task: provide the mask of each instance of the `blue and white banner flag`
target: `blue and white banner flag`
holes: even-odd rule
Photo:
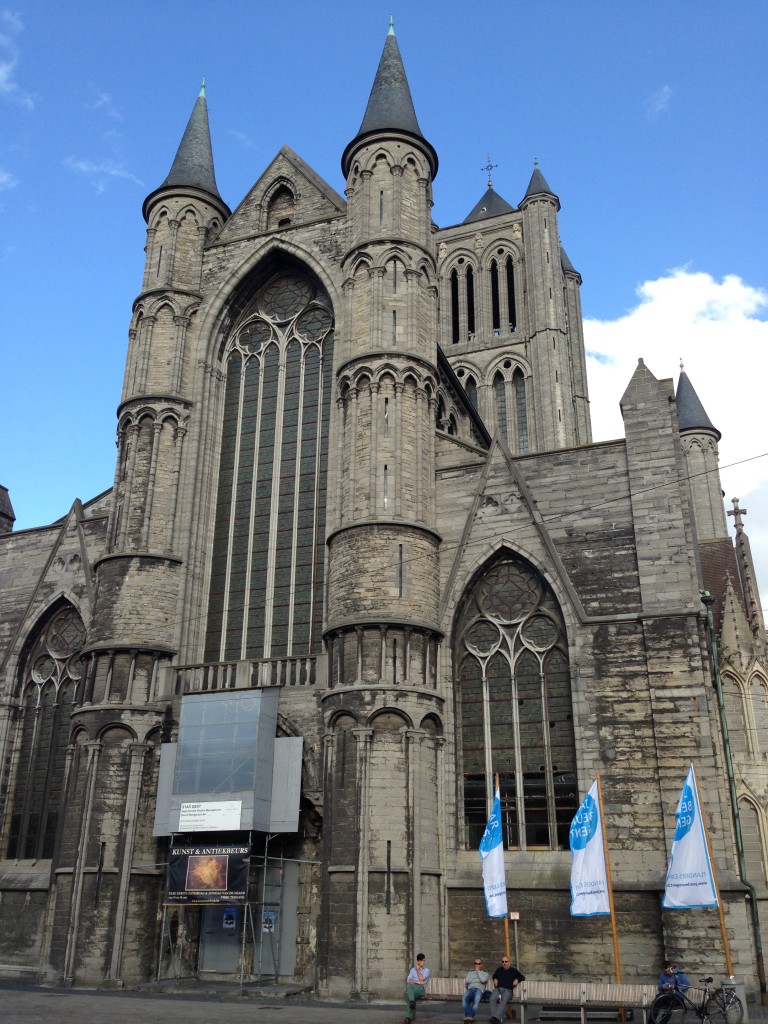
[[[572,901],[570,911],[572,916],[610,915],[610,903],[597,780],[595,780],[572,821],[570,831],[570,847],[572,852],[571,885]]]
[[[494,918],[507,917],[507,904],[504,862],[503,837],[501,823],[500,792],[497,788],[488,823],[480,843],[479,850],[482,860],[482,870],[487,916]]]
[[[718,898],[704,828],[694,770],[691,764],[676,811],[677,823],[666,880],[662,906],[668,909],[684,909],[714,907],[718,906]]]

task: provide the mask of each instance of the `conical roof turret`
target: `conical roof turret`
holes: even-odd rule
[[[146,198],[144,205],[144,213],[146,218],[149,201],[159,193],[167,189],[180,189],[191,188],[205,192],[214,198],[228,210],[219,193],[215,178],[212,149],[205,92],[205,83],[203,83],[177,151],[168,176],[159,187]]]
[[[552,196],[557,202],[558,210],[560,207],[559,199],[556,194],[552,191],[538,165],[538,161],[535,161],[534,169],[527,189],[522,201],[523,203],[532,196],[544,194]]]
[[[685,371],[681,369],[675,398],[678,414],[679,428],[681,432],[700,430],[714,433],[719,441],[721,437],[720,431],[713,425]]]
[[[419,126],[408,82],[394,30],[391,24],[387,36],[362,123],[356,136],[345,148],[342,158],[342,171],[347,176],[350,151],[365,137],[382,132],[395,131],[410,135],[419,140],[427,152],[432,168],[433,177],[437,174],[438,160],[435,150],[425,138]]]
[[[563,272],[576,274],[578,273],[573,266],[563,247],[561,245],[560,250],[561,264]]]

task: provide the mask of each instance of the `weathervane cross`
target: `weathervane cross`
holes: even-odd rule
[[[488,187],[491,188],[492,184],[491,173],[498,165],[492,163],[491,159],[489,154],[487,157],[487,163],[481,169],[487,173],[488,177]]]

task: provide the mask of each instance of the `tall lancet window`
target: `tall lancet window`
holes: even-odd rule
[[[55,611],[30,639],[20,677],[21,714],[18,740],[11,762],[9,814],[3,832],[5,839],[4,855],[10,859],[52,858],[61,802],[71,716],[82,671],[80,655],[87,634],[76,609],[67,604]]]
[[[469,402],[477,411],[478,405],[477,384],[472,374],[466,377],[465,388]]]
[[[476,328],[475,322],[474,273],[471,266],[467,266],[466,275],[466,293],[467,315],[467,325],[468,337],[474,336]]]
[[[501,372],[497,372],[494,378],[493,383],[496,412],[496,419],[499,432],[506,443],[509,444],[509,437],[507,413],[506,398],[506,384],[503,376]]]
[[[507,291],[507,297],[509,321],[509,330],[513,332],[517,331],[517,316],[515,286],[514,266],[511,256],[508,256],[505,262]]]
[[[480,573],[467,594],[458,613],[454,637],[454,661],[461,726],[464,842],[467,848],[477,848],[485,828],[495,773],[499,773],[505,847],[521,849],[567,849],[569,826],[578,804],[575,749],[568,655],[564,620],[558,602],[546,581],[527,561],[510,552],[502,552]]]
[[[520,454],[527,454],[529,449],[527,403],[526,396],[525,379],[521,370],[518,368],[514,371],[512,380],[515,397],[515,401],[517,422],[518,450]]]
[[[238,322],[226,353],[226,389],[205,660],[218,661],[302,657],[316,653],[321,646],[327,458],[333,348],[333,315],[329,297],[309,273],[293,270],[275,274],[259,291]]]

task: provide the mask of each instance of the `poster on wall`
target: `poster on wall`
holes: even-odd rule
[[[250,845],[224,845],[196,846],[172,843],[170,850],[165,905],[244,904],[247,898],[250,852]]]

